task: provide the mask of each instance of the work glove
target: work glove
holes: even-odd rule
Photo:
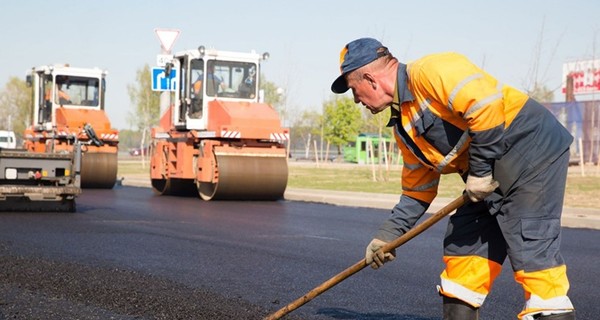
[[[377,269],[382,266],[385,262],[394,260],[396,254],[394,249],[389,252],[385,253],[380,249],[388,243],[375,238],[369,243],[366,249],[365,261],[367,265],[371,265],[372,269]]]
[[[495,189],[499,187],[499,183],[493,179],[492,174],[482,177],[472,176],[474,175],[468,175],[466,183],[466,192],[468,196],[472,202],[477,202],[482,200],[491,194]]]

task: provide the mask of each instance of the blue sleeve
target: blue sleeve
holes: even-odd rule
[[[479,177],[487,176],[487,175],[492,174],[492,170],[495,160],[500,159],[504,151],[503,147],[504,143],[503,137],[504,131],[503,124],[494,128],[488,130],[477,132],[469,132],[472,139],[469,151],[469,158],[470,174]]]
[[[406,232],[414,226],[419,219],[426,211],[429,207],[429,203],[412,198],[405,195],[402,195],[399,202],[394,207],[391,212],[390,216],[381,226],[375,236],[375,238],[388,242],[392,241]]]

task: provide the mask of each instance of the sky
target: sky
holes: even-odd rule
[[[449,51],[462,53],[501,81],[520,89],[528,88],[535,80],[555,90],[555,101],[565,101],[560,89],[562,82],[562,65],[567,62],[593,59],[600,55],[600,0],[520,0],[488,1],[466,0],[460,1],[342,0],[241,0],[197,1],[113,0],[92,1],[84,0],[25,0],[21,1],[2,1],[0,5],[0,38],[4,47],[0,50],[0,89],[13,77],[24,79],[28,70],[35,66],[65,62],[76,67],[97,67],[108,70],[106,110],[113,127],[119,129],[133,129],[128,122],[134,110],[127,91],[127,85],[135,85],[135,73],[146,64],[154,66],[161,49],[155,29],[175,29],[181,32],[173,46],[173,52],[196,48],[201,45],[227,51],[270,53],[270,59],[263,64],[262,72],[267,79],[283,89],[286,94],[285,108],[291,119],[305,111],[320,111],[324,101],[332,98],[331,83],[339,74],[339,52],[346,43],[361,37],[372,37],[381,41],[403,64],[430,53]]]

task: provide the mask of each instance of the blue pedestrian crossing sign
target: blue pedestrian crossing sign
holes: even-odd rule
[[[165,69],[158,67],[152,67],[152,91],[173,91],[177,90],[178,77],[177,76],[177,69],[171,69],[170,75],[167,77],[165,73]]]

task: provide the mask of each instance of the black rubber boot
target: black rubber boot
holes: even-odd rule
[[[575,320],[575,313],[576,312],[572,311],[570,312],[558,314],[546,315],[534,316],[534,319],[539,320]]]
[[[470,305],[460,300],[455,298],[451,298],[443,296],[443,320],[479,320],[479,315],[478,308],[473,307]]]

